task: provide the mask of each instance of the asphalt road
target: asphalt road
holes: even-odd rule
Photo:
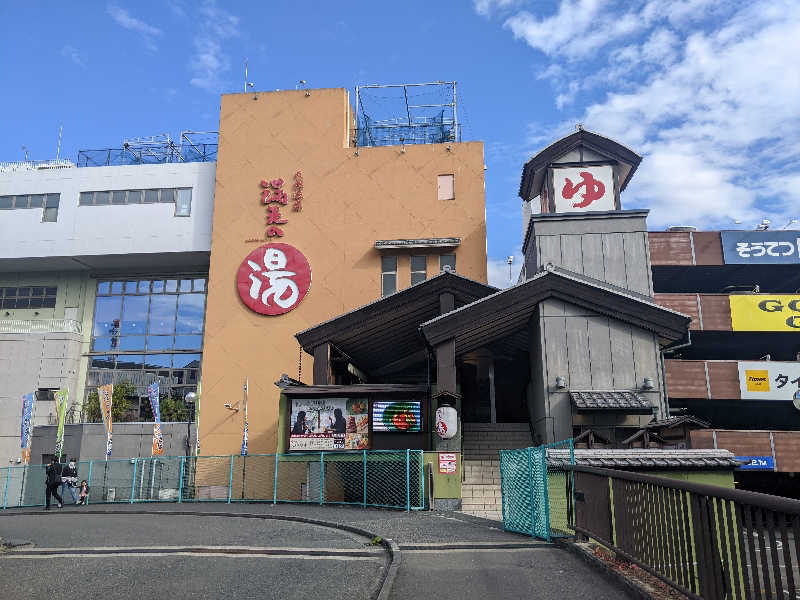
[[[389,598],[435,598],[439,600],[481,598],[525,598],[558,599],[590,597],[598,600],[624,598],[625,594],[574,555],[556,547],[503,531],[497,522],[444,513],[414,513],[309,505],[229,505],[93,506],[86,510],[72,508],[36,514],[29,511],[0,512],[0,538],[29,540],[33,544],[0,554],[0,598],[7,600],[48,598],[62,596],[110,600],[135,597],[190,598],[315,598],[356,600],[372,596],[387,570],[389,552],[356,533],[304,523],[248,518],[244,515],[299,516],[354,526],[396,541],[400,548],[400,565]],[[228,512],[239,516],[212,516],[207,512]],[[173,514],[177,511],[192,510],[192,515]],[[137,514],[144,509],[156,514]]]

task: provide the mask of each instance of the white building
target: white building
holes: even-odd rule
[[[56,420],[52,392],[63,387],[69,388],[71,410],[78,416],[85,398],[95,386],[124,378],[138,386],[137,395],[144,396],[143,387],[156,376],[176,395],[195,390],[199,375],[207,278],[210,247],[216,162],[175,162],[80,168],[67,161],[43,163],[0,163],[0,464],[17,461],[20,454],[21,395],[37,391],[33,425],[49,424]],[[34,465],[44,457],[31,456]]]

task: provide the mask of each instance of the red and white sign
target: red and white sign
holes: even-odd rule
[[[616,209],[613,179],[613,171],[611,166],[592,166],[587,167],[553,168],[553,187],[556,212],[612,211]]]
[[[453,474],[457,472],[457,455],[454,453],[438,453],[439,471],[440,474]]]
[[[237,276],[237,286],[241,299],[252,310],[258,313],[271,316],[283,314],[292,310],[301,302],[308,292],[311,282],[311,268],[305,256],[293,246],[282,243],[269,243],[261,246],[252,251],[240,265]]]

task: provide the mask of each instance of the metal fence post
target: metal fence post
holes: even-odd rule
[[[530,508],[530,520],[529,535],[534,536],[535,534],[535,497],[533,485],[533,477],[532,454],[533,448],[528,446],[527,453],[528,473],[528,477]]]
[[[9,485],[10,477],[10,468],[6,468],[6,476],[4,496],[3,505],[3,509],[6,509],[7,505],[7,501]]]
[[[87,487],[88,485],[90,489],[91,488],[92,482],[92,473],[94,460],[90,460],[89,463],[89,469],[87,479]],[[88,492],[85,498],[85,504],[88,505],[90,501],[89,500],[89,495]]]
[[[275,456],[274,467],[273,494],[273,504],[276,504],[277,500],[277,492],[278,470],[278,463],[280,454],[276,452]]]
[[[545,517],[546,539],[548,543],[551,541],[550,522],[549,490],[549,481],[547,467],[547,451],[546,446],[542,448],[541,464],[542,474],[543,496],[545,512]]]
[[[185,456],[181,456],[179,480],[178,499],[177,498],[178,503],[182,503],[182,496],[184,476],[185,466]]]
[[[134,458],[134,466],[132,479],[131,483],[130,504],[134,503],[136,484],[136,476],[138,463],[138,459]]]
[[[232,493],[232,485],[234,465],[234,455],[231,455],[230,459],[229,480],[229,488],[227,502],[229,504],[231,503]]]
[[[319,504],[322,505],[324,500],[324,452],[320,452],[320,485]]]
[[[410,513],[410,449],[406,449],[406,511]]]
[[[367,455],[366,450],[363,450],[362,466],[363,470],[363,508],[366,508],[367,504]]]

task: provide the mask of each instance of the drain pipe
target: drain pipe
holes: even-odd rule
[[[662,391],[664,399],[664,404],[666,413],[664,418],[670,418],[670,405],[667,391],[666,378],[665,357],[665,353],[669,352],[671,353],[679,349],[687,347],[691,345],[691,331],[687,329],[686,334],[683,338],[661,349],[660,354],[660,358],[662,377]]]

